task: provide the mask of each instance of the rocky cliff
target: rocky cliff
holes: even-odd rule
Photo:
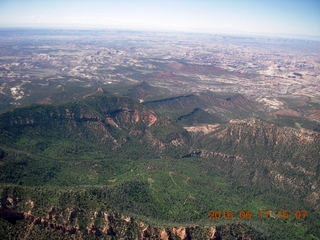
[[[2,205],[0,208],[0,224],[2,227],[19,228],[17,232],[11,232],[11,236],[15,239],[111,239],[164,240],[196,240],[200,239],[207,240],[218,240],[241,235],[246,237],[240,239],[266,239],[259,233],[254,231],[250,234],[244,234],[245,231],[253,231],[248,226],[241,224],[232,224],[221,226],[160,226],[156,227],[139,220],[133,217],[127,216],[110,210],[105,210],[101,209],[97,211],[92,210],[88,213],[87,220],[84,224],[80,223],[82,212],[77,208],[62,208],[58,206],[52,206],[48,209],[44,209],[42,216],[33,212],[37,207],[31,199],[27,201],[7,197],[1,199]],[[9,235],[1,239],[10,239]],[[25,208],[25,211],[17,210]]]
[[[261,189],[279,189],[293,196],[294,195],[308,202],[314,208],[319,209],[320,189],[319,181],[320,171],[319,165],[320,147],[320,133],[304,129],[283,128],[258,119],[247,119],[243,120],[231,120],[227,125],[217,125],[211,131],[203,132],[194,132],[195,127],[185,129],[192,131],[198,144],[198,149],[192,153],[201,157],[215,159],[216,168],[221,169],[233,179],[237,185],[251,185],[256,186]]]

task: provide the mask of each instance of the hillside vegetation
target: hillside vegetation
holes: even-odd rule
[[[245,115],[250,109],[250,101],[241,96],[223,100],[208,94],[201,104],[198,95],[187,96],[144,103],[125,97],[114,96],[99,92],[77,101],[59,105],[34,105],[9,111],[0,115],[0,168],[1,212],[0,233],[1,239],[196,239],[233,239],[240,236],[249,239],[316,239],[320,237],[319,227],[319,178],[320,174],[319,157],[320,138],[317,132],[278,126],[257,118],[243,118],[239,120],[228,120],[232,117]],[[233,211],[234,219],[218,218],[208,219],[211,210]],[[208,132],[186,131],[184,127],[190,124],[194,127],[210,123],[217,124]],[[182,108],[179,116],[170,114],[179,106],[181,98],[191,101],[187,108]],[[260,219],[259,210],[272,210],[269,219]],[[253,218],[240,219],[241,210],[250,210]],[[299,210],[307,210],[308,216],[296,220],[295,213]],[[288,219],[277,216],[277,210],[286,210],[290,213]],[[206,110],[194,110],[200,104]],[[210,121],[204,122],[208,116],[213,116]],[[196,121],[200,115],[204,120]],[[225,106],[225,116],[221,110]],[[238,108],[237,103],[244,107]]]

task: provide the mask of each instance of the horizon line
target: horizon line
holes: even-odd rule
[[[95,31],[93,30],[108,31],[112,30],[115,31],[126,31],[147,32],[170,33],[198,34],[211,35],[227,35],[236,36],[259,37],[282,38],[286,39],[307,40],[320,41],[320,35],[292,34],[294,33],[279,33],[257,32],[250,32],[240,31],[236,32],[216,30],[198,30],[194,29],[190,30],[176,29],[155,29],[139,27],[132,27],[114,26],[92,25],[81,25],[83,26],[69,25],[16,25],[8,26],[0,25],[0,30],[9,29],[18,29],[49,30],[88,30]]]

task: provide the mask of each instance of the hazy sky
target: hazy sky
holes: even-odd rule
[[[0,0],[0,27],[24,27],[28,26],[39,27],[104,27],[161,30],[169,30],[236,33],[258,33],[310,35],[320,36],[320,0],[162,0],[158,1],[150,0],[38,0]]]

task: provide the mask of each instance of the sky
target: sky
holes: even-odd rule
[[[0,27],[4,27],[77,28],[112,28],[142,30],[198,32],[223,33],[246,33],[280,35],[320,36],[320,0],[158,0],[84,0],[0,0]]]

